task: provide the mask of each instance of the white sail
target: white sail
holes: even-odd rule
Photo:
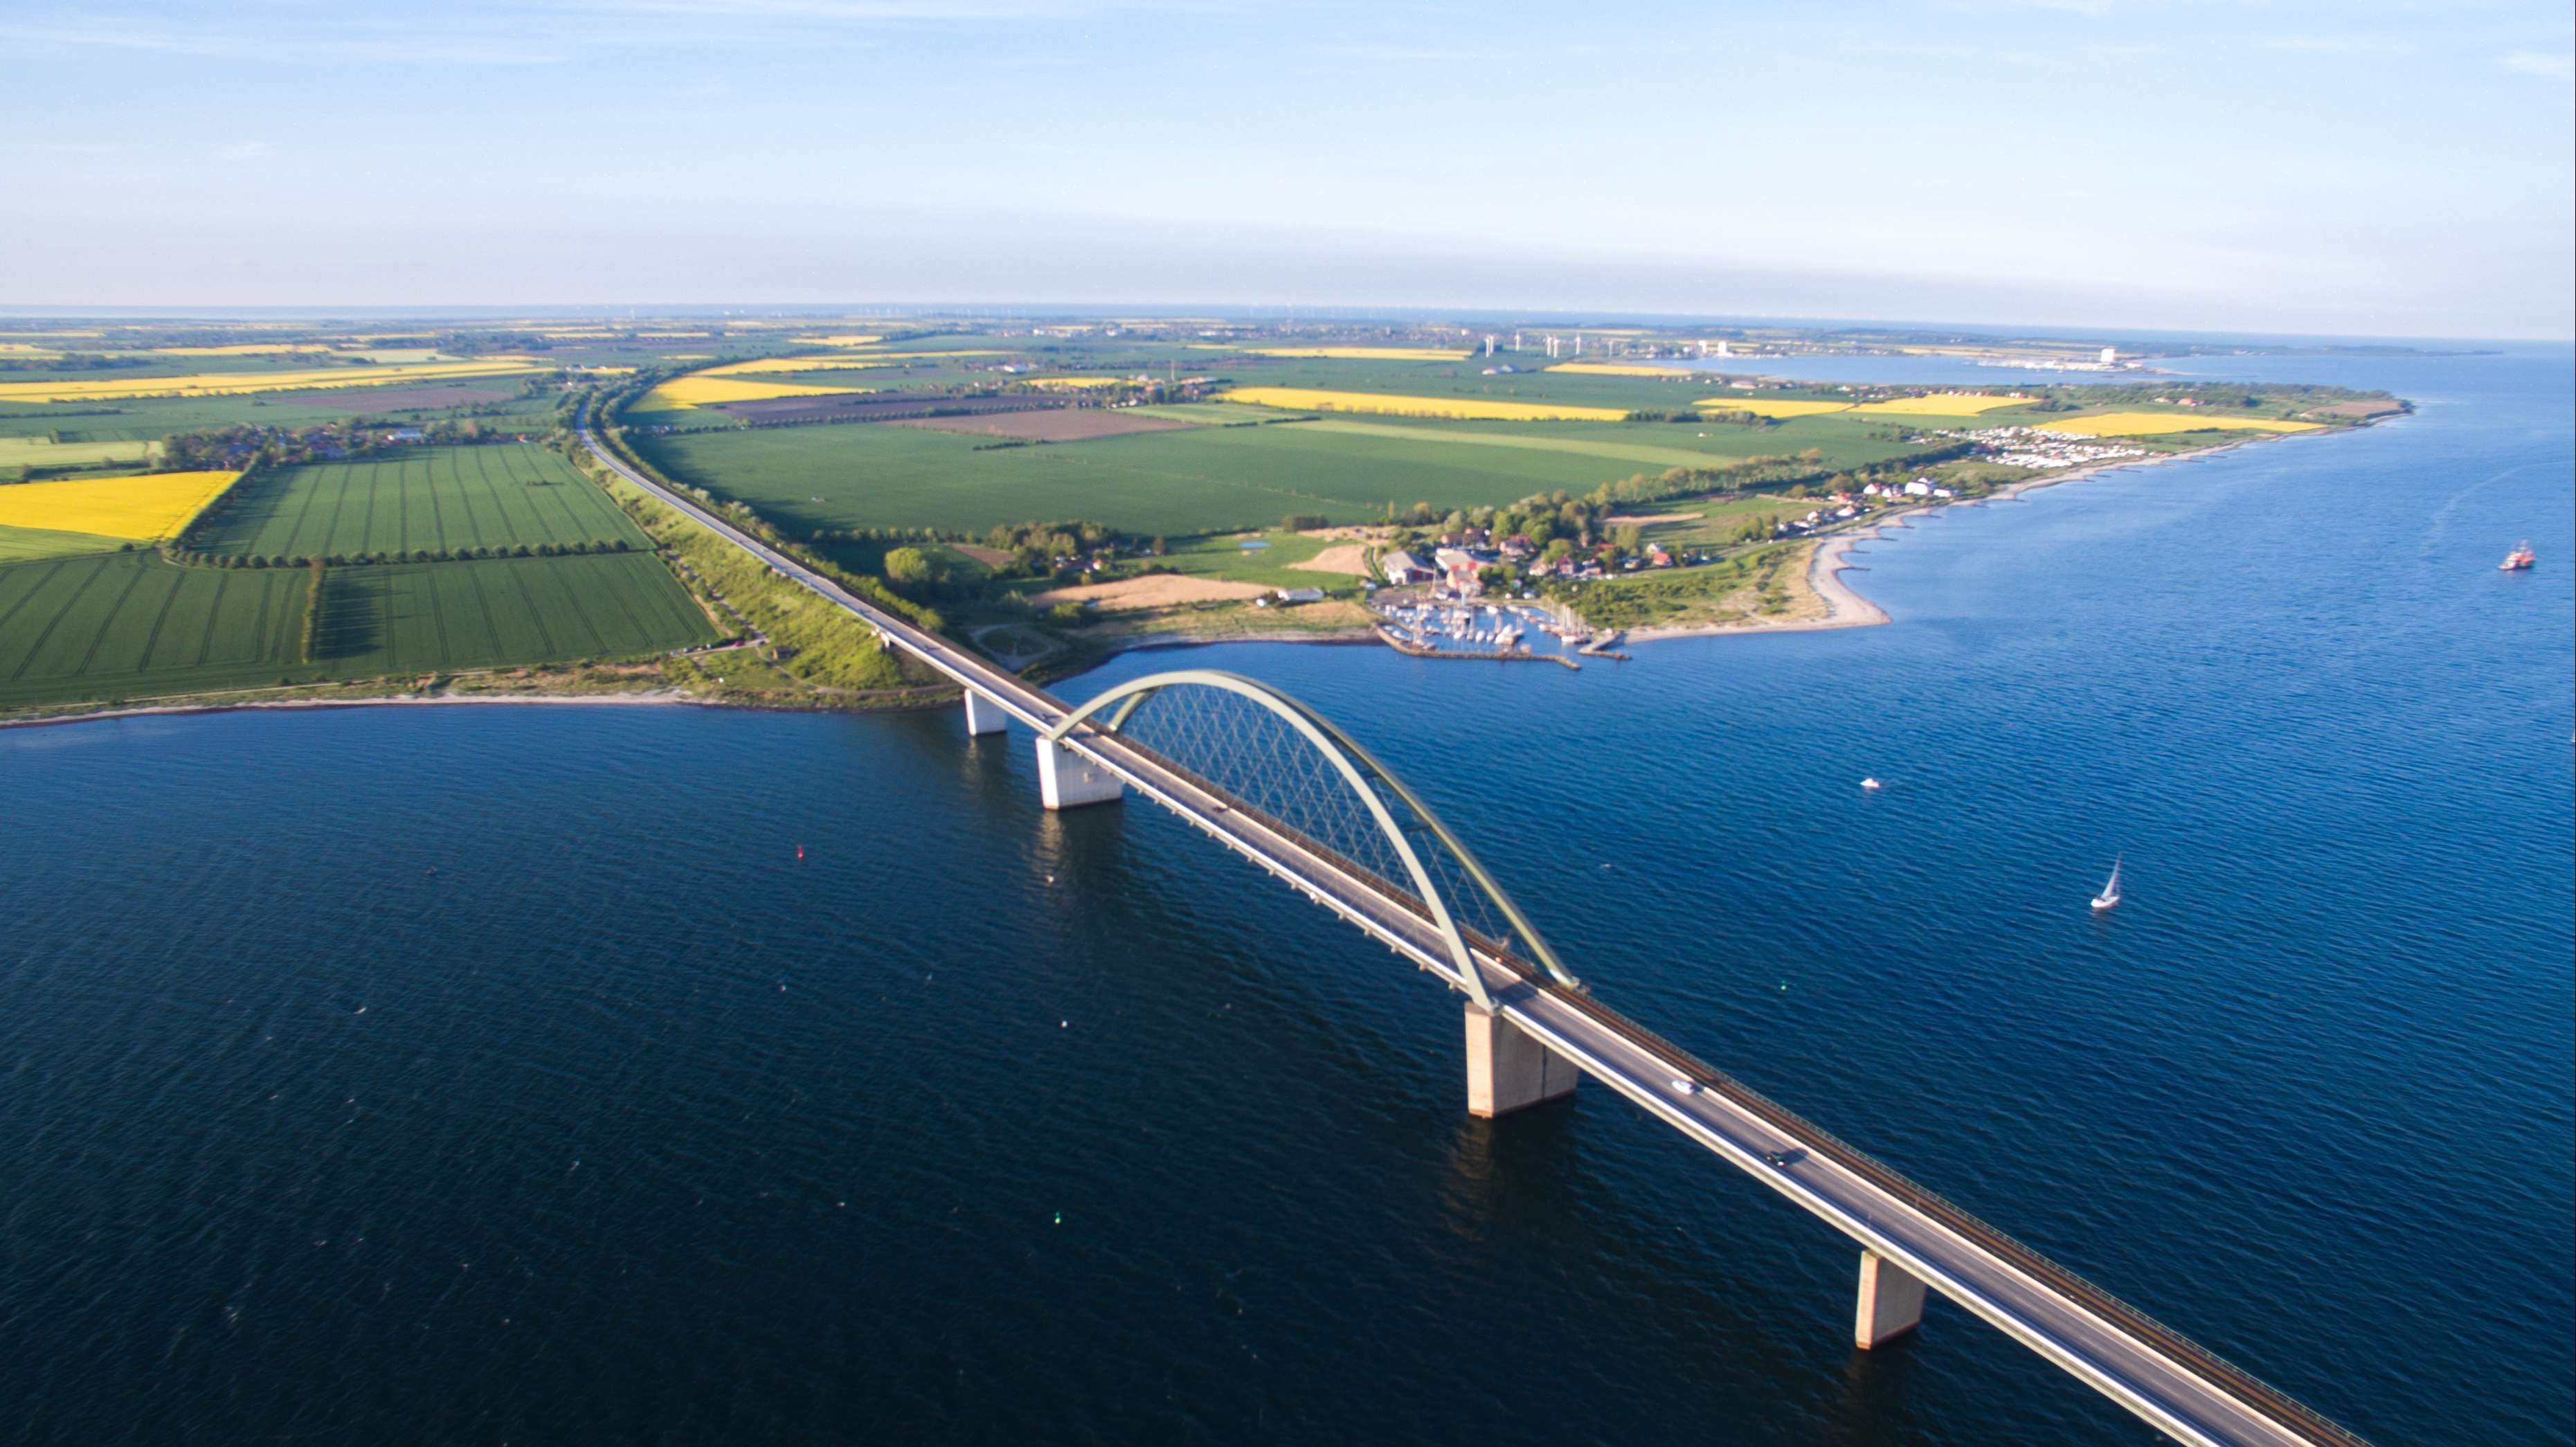
[[[2118,904],[2121,898],[2120,888],[2121,872],[2124,856],[2115,856],[2114,867],[2100,894],[2091,901],[2094,910],[2106,910]]]

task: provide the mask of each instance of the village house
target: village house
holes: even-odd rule
[[[1430,582],[1438,575],[1406,550],[1396,549],[1388,552],[1381,560],[1381,570],[1390,584],[1402,585]]]

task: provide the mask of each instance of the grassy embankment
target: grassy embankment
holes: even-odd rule
[[[874,631],[838,607],[780,576],[741,549],[605,469],[582,468],[653,542],[676,561],[681,575],[713,617],[734,621],[741,632],[766,641],[762,646],[666,660],[667,679],[710,701],[770,706],[860,709],[906,708],[953,700],[954,686],[893,650],[881,648]],[[875,580],[844,574],[843,579],[888,606],[935,626],[938,619],[891,596]],[[734,508],[732,521],[785,547],[785,541],[746,509]],[[808,558],[830,572],[843,573],[824,559]]]

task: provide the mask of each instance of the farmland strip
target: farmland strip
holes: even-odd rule
[[[67,560],[56,560],[48,563],[33,565],[32,573],[36,580],[5,612],[0,612],[0,639],[9,636],[6,626],[21,608],[42,593],[45,587],[60,570],[67,565]],[[41,632],[29,646],[28,658],[32,658],[35,647],[43,641]],[[26,660],[22,658],[18,668],[12,671],[13,678],[23,672]]]
[[[187,574],[174,566],[161,569],[146,567],[145,572],[167,571],[169,584],[160,607],[137,655],[133,671],[141,672],[149,668],[151,655]]]
[[[443,513],[439,503],[439,482],[433,473],[426,491],[434,532],[437,539],[433,550],[448,550],[452,545],[444,526]],[[450,459],[450,473],[454,472],[453,459]]]
[[[115,602],[108,608],[100,626],[91,636],[88,647],[83,651],[79,666],[70,672],[73,677],[86,677],[101,645],[110,632],[114,631],[114,621],[148,570],[139,566],[132,570],[124,588],[119,590]]]
[[[547,628],[543,611],[537,604],[523,576],[514,567],[512,575],[523,601],[528,605],[529,616],[537,631],[541,645],[547,656],[557,656],[557,650],[551,631]]]
[[[509,651],[505,644],[484,585],[484,573],[489,569],[477,567],[470,576],[477,605],[483,617],[487,637],[491,639],[496,653],[506,656]],[[512,565],[505,563],[498,566],[508,567]]]
[[[370,552],[378,550],[372,546],[375,541],[373,522],[381,469],[370,468],[367,474],[366,510],[361,523],[360,536],[360,550]]]
[[[490,546],[486,529],[474,506],[470,488],[460,465],[452,468],[455,477],[458,503],[464,510],[472,536],[465,546]],[[489,492],[489,473],[477,451],[477,469]],[[506,528],[491,535],[506,539]]]
[[[291,545],[304,537],[308,519],[319,492],[319,488],[303,489],[303,497],[295,517],[288,529],[288,539]],[[260,484],[265,487],[284,486],[284,482],[275,472],[261,474]],[[333,515],[336,519],[336,504]]]
[[[488,468],[482,468],[479,473],[496,511],[502,519],[502,532],[495,544],[496,549],[508,547],[513,538],[522,532],[511,505],[491,477]]]
[[[614,586],[608,590],[631,627],[639,649],[647,645],[659,635],[659,631],[648,626],[635,607],[634,592],[631,581],[634,575],[628,568],[620,567],[612,571],[606,568],[599,569]]]
[[[593,613],[591,597],[596,587],[609,581],[585,558],[558,560],[553,566],[553,581],[564,594],[577,621],[591,637],[592,647],[579,651],[594,657],[625,651],[616,647]]]
[[[445,605],[433,575],[424,572],[419,575],[421,588],[428,597],[433,630],[436,640],[438,657],[443,664],[452,664],[456,656],[450,644]]]
[[[539,486],[519,478],[523,490],[534,493],[537,500],[533,511],[540,513],[545,512],[549,499],[557,512],[563,516],[563,528],[559,531],[552,531],[552,540],[561,543],[582,539],[579,521],[573,516],[571,506],[552,485]],[[511,467],[512,475],[517,479],[517,468]]]
[[[209,662],[217,622],[222,612],[223,599],[235,574],[230,570],[216,570],[214,574],[214,597],[205,609],[205,622],[201,634],[200,643],[192,665],[201,666]]]

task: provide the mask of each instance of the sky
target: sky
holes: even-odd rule
[[[1809,5],[1027,0],[230,0],[0,0],[0,67],[14,90],[0,155],[0,307],[1079,303],[1276,304],[1661,313],[2420,337],[2568,339],[2576,321],[2576,25],[2566,1],[2059,0]]]

